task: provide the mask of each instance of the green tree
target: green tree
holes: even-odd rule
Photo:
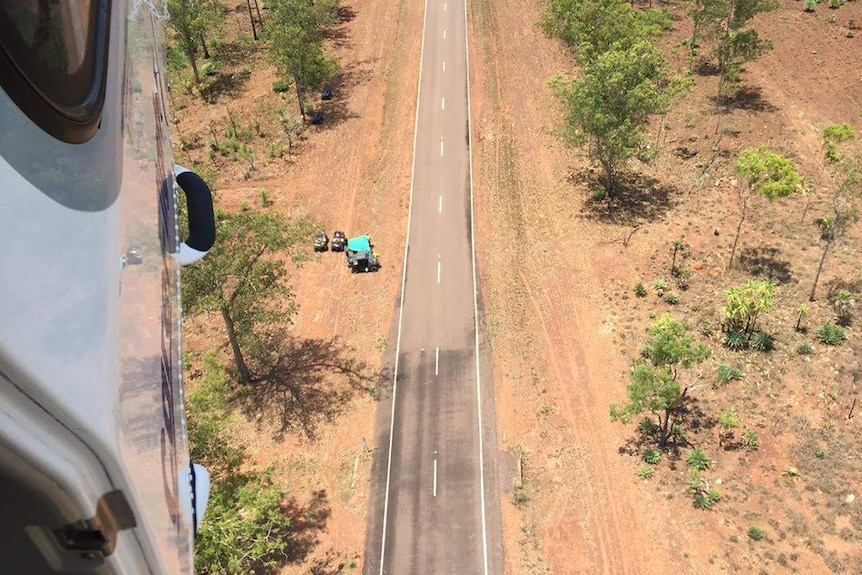
[[[775,291],[775,285],[769,279],[756,281],[748,281],[741,287],[732,287],[725,291],[725,304],[722,309],[723,323],[723,329],[727,332],[737,331],[745,334],[748,340],[758,327],[758,320],[763,313],[770,311],[774,308],[773,296]]]
[[[770,201],[788,196],[802,187],[803,179],[789,159],[769,150],[764,145],[757,148],[746,148],[740,154],[736,163],[736,171],[742,180],[736,187],[736,202],[740,217],[727,269],[731,269],[743,223],[753,208],[758,207],[764,198]]]
[[[335,58],[326,54],[324,44],[326,33],[335,23],[335,11],[341,0],[274,0],[267,4],[270,12],[265,31],[267,36],[271,58],[279,73],[293,79],[300,113],[304,121],[306,114],[304,99],[308,91],[319,89],[337,72],[338,66]]]
[[[195,265],[184,268],[182,285],[184,305],[193,312],[219,312],[223,319],[240,382],[250,385],[252,378],[244,350],[259,353],[272,325],[290,322],[297,308],[285,279],[287,275],[282,254],[298,242],[309,239],[313,229],[311,222],[305,218],[289,223],[276,213],[245,209],[233,214],[217,211],[217,236],[215,244],[207,257]]]
[[[168,0],[168,9],[171,16],[167,25],[174,30],[174,39],[179,45],[192,67],[195,84],[200,86],[201,80],[197,64],[197,51],[199,46],[203,47],[206,57],[209,57],[204,38],[206,34],[216,33],[220,30],[224,20],[224,8],[215,0]]]
[[[247,467],[244,447],[231,444],[228,431],[229,419],[227,408],[228,380],[221,364],[210,354],[205,360],[204,377],[188,392],[187,401],[189,440],[192,460],[202,463],[211,474],[211,487],[208,505],[198,529],[195,548],[195,565],[197,574],[249,573],[261,568],[274,568],[287,558],[286,551],[290,542],[290,519],[283,511],[284,492],[273,483],[271,470],[259,471]]]
[[[859,210],[856,201],[862,189],[862,158],[855,158],[854,160],[842,162],[837,183],[833,188],[829,214],[819,221],[820,237],[824,247],[812,285],[809,295],[809,301],[813,302],[815,298],[817,285],[830,249],[836,242],[843,238],[848,230],[859,218]]]
[[[689,13],[692,18],[694,26],[694,34],[691,41],[695,46],[700,35],[714,42],[714,55],[718,62],[719,72],[718,101],[734,90],[738,84],[744,63],[756,60],[765,51],[771,49],[771,42],[760,38],[757,31],[749,27],[750,20],[758,14],[771,11],[777,8],[778,0],[696,0]]]
[[[666,61],[660,52],[648,41],[639,41],[629,48],[612,50],[602,53],[585,65],[581,79],[570,82],[557,78],[551,85],[566,106],[566,122],[563,130],[566,140],[573,145],[586,145],[588,156],[602,167],[605,186],[609,196],[614,197],[617,193],[619,169],[642,144],[650,116],[665,112],[674,96],[687,87],[686,79],[669,77]]]
[[[541,22],[542,28],[549,37],[557,38],[574,51],[578,62],[585,66],[597,56],[612,49],[620,50],[630,48],[640,41],[645,40],[658,35],[663,27],[668,25],[668,17],[666,11],[656,10],[634,10],[632,5],[622,0],[550,0],[546,6]]]
[[[620,420],[627,424],[636,416],[646,411],[657,417],[660,445],[665,445],[683,406],[688,388],[682,389],[678,381],[678,370],[680,366],[687,369],[709,357],[710,353],[706,346],[695,344],[684,324],[675,320],[668,314],[662,314],[649,329],[650,336],[645,343],[642,355],[647,360],[636,363],[631,373],[631,383],[627,386],[628,402],[624,406],[610,405],[610,415],[613,420]]]

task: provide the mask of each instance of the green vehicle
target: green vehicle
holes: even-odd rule
[[[347,248],[345,252],[348,266],[350,267],[351,273],[368,272],[375,272],[379,270],[381,266],[377,255],[373,250],[373,246],[368,235],[363,235],[347,240]]]

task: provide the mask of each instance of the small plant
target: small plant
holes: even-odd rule
[[[282,93],[287,92],[289,88],[289,84],[286,80],[282,79],[278,79],[273,82],[272,88],[274,93]]]
[[[638,426],[639,432],[646,436],[653,436],[659,432],[660,428],[656,422],[652,419],[644,417],[641,421]]]
[[[740,439],[741,442],[744,447],[749,450],[756,450],[759,446],[759,436],[756,431],[751,430],[747,430],[742,433]]]
[[[643,465],[638,467],[637,471],[637,475],[640,479],[647,480],[651,479],[654,473],[654,469],[647,465]]]
[[[833,306],[837,316],[837,323],[842,326],[846,326],[850,324],[851,318],[851,311],[855,304],[855,300],[852,293],[848,290],[842,288],[836,295]]]
[[[277,143],[272,143],[267,146],[266,152],[269,159],[274,159],[282,157],[284,153],[283,147]]]
[[[751,347],[757,351],[766,352],[771,352],[774,348],[774,337],[769,333],[761,331],[757,331],[752,334],[751,341]]]
[[[805,0],[804,9],[805,12],[814,12],[816,7],[817,1],[815,0]]]
[[[634,290],[636,296],[641,298],[646,297],[647,293],[647,291],[643,283],[639,282],[635,285]]]
[[[795,328],[796,332],[803,332],[807,330],[801,325],[804,318],[808,311],[808,305],[804,303],[799,306],[797,313],[797,320]]]
[[[684,238],[680,238],[671,242],[672,250],[672,254],[671,271],[672,275],[677,267],[676,265],[677,255],[684,259],[690,255],[690,248]]]
[[[748,345],[748,342],[744,332],[735,330],[724,333],[722,340],[724,346],[733,351],[740,351],[746,349]]]
[[[749,538],[753,540],[757,541],[761,540],[764,536],[763,530],[757,525],[753,525],[749,527],[747,533]]]
[[[671,292],[667,292],[661,297],[665,302],[671,305],[675,305],[679,303],[679,296]]]
[[[844,30],[844,36],[847,38],[853,38],[855,35],[854,29],[848,28]]]
[[[207,76],[213,76],[217,74],[219,70],[220,66],[215,61],[209,60],[203,63],[200,68],[201,73]]]
[[[817,340],[826,345],[835,346],[839,345],[845,341],[846,337],[846,331],[840,326],[830,323],[820,325],[817,331]]]
[[[678,287],[683,290],[688,289],[688,281],[691,272],[686,268],[680,266],[676,266],[671,270],[671,274],[674,278]]]
[[[698,448],[694,448],[687,453],[686,460],[691,468],[698,471],[702,471],[708,468],[712,463],[712,461],[704,451]]]
[[[709,489],[707,490],[697,490],[694,494],[693,504],[697,509],[708,510],[722,498],[716,489]]]
[[[743,374],[740,369],[730,364],[722,363],[717,367],[717,380],[721,383],[725,384],[742,379]]]
[[[260,201],[261,207],[265,207],[264,208],[272,206],[273,203],[269,196],[269,192],[265,188],[261,188],[260,193]]]
[[[669,433],[670,437],[677,438],[681,438],[683,434],[682,428],[682,424],[672,424],[671,428]]]
[[[840,7],[844,4],[844,0],[829,0],[829,8],[834,9],[836,9]]]
[[[592,190],[592,197],[593,201],[599,202],[604,200],[607,196],[607,193],[604,187],[600,186]]]
[[[812,345],[807,342],[802,342],[797,345],[795,350],[797,354],[802,355],[810,355],[814,352]]]
[[[663,279],[659,278],[654,280],[650,285],[660,298],[664,294],[667,289],[667,282]]]
[[[651,465],[655,465],[659,463],[661,458],[661,453],[658,449],[650,448],[645,451],[643,455],[643,460],[647,463]]]

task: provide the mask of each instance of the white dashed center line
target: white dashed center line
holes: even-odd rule
[[[441,110],[445,110],[445,97],[442,97],[441,100]]]
[[[440,156],[442,157],[444,153],[444,143],[441,137],[440,146]]]
[[[437,283],[440,284],[441,280],[441,263],[438,259],[437,274]]]
[[[443,202],[442,195],[439,196],[438,205],[438,213],[442,214],[442,204]]]
[[[445,60],[443,60],[442,65],[442,71],[445,72],[446,68],[446,64]]]
[[[443,32],[443,38],[445,41],[446,37],[446,29],[444,29]]]

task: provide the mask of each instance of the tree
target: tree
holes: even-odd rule
[[[201,80],[197,64],[197,52],[199,44],[203,46],[206,53],[204,36],[221,28],[224,18],[224,8],[215,0],[168,0],[168,9],[171,16],[167,24],[174,30],[174,38],[181,48],[192,68],[195,84],[200,86]]]
[[[848,230],[859,218],[859,212],[856,201],[862,188],[862,158],[857,158],[852,161],[843,161],[838,178],[838,182],[833,189],[830,205],[830,213],[819,220],[820,238],[824,243],[824,247],[813,282],[809,296],[809,301],[814,301],[818,282],[824,265],[831,247],[844,236]]]
[[[619,169],[642,144],[646,125],[652,115],[665,112],[673,98],[687,86],[686,78],[669,78],[666,62],[661,53],[647,41],[639,41],[629,48],[608,50],[584,66],[582,78],[568,83],[559,78],[551,84],[566,106],[566,121],[563,134],[571,145],[587,145],[589,158],[601,166],[608,195],[613,198],[617,193]]]
[[[819,188],[822,183],[825,174],[828,168],[833,167],[840,163],[842,158],[838,152],[838,146],[853,139],[855,135],[852,125],[848,123],[832,124],[826,126],[823,130],[821,148],[822,160],[821,169],[818,175],[816,188]],[[806,215],[810,204],[810,195],[806,198],[806,202],[800,222],[804,221]]]
[[[771,11],[777,8],[778,0],[695,0],[693,7],[689,12],[694,24],[694,31],[690,43],[695,47],[700,35],[714,41],[714,55],[718,61],[719,73],[718,101],[725,97],[727,92],[738,84],[743,64],[757,59],[765,51],[771,49],[771,42],[760,38],[757,31],[747,27],[751,19],[758,14]]]
[[[736,170],[743,180],[736,187],[736,202],[740,217],[727,269],[731,269],[743,223],[753,208],[760,205],[760,201],[765,198],[770,201],[788,196],[800,188],[803,181],[802,176],[798,173],[789,159],[771,151],[764,146],[756,148],[746,148],[740,154],[736,163]]]
[[[228,383],[223,368],[211,354],[205,358],[204,376],[187,394],[189,442],[192,460],[202,463],[211,474],[211,490],[206,512],[199,525],[195,548],[195,565],[197,574],[248,573],[259,569],[277,567],[287,558],[286,551],[290,541],[290,520],[283,510],[284,492],[272,482],[272,469],[258,471],[245,465],[245,448],[231,444],[228,431],[230,417],[227,410]]]
[[[306,114],[304,99],[307,91],[320,89],[338,70],[337,60],[325,53],[324,44],[326,32],[335,23],[335,10],[341,0],[274,0],[269,6],[271,15],[268,19],[266,29],[271,57],[279,73],[291,77],[294,82],[300,113],[304,121]]]
[[[540,25],[548,36],[557,38],[574,51],[578,62],[585,66],[597,56],[612,49],[628,49],[638,42],[658,35],[663,27],[668,23],[667,13],[659,10],[634,10],[632,5],[622,0],[550,0],[545,9]]]
[[[647,360],[636,363],[631,373],[631,383],[627,386],[628,403],[622,406],[610,405],[610,415],[613,420],[620,420],[627,424],[635,416],[646,411],[654,415],[658,419],[659,439],[660,445],[665,446],[673,428],[672,423],[679,417],[688,389],[682,389],[677,379],[679,365],[687,369],[709,357],[710,353],[706,346],[695,344],[684,324],[675,320],[668,314],[663,314],[649,329],[650,338],[646,342],[642,355]]]
[[[748,281],[741,287],[732,287],[725,291],[725,305],[722,309],[723,323],[723,329],[727,332],[736,331],[744,333],[749,340],[758,326],[758,320],[762,313],[770,311],[774,308],[773,296],[775,291],[775,285],[769,279],[756,281]]]
[[[240,383],[252,384],[252,376],[243,350],[258,352],[269,330],[274,324],[290,322],[296,310],[292,294],[286,283],[286,270],[280,252],[311,236],[312,226],[309,220],[303,219],[289,223],[276,213],[244,209],[234,214],[217,211],[217,237],[213,250],[200,262],[183,270],[183,301],[187,309],[196,312],[218,312],[222,315]]]

